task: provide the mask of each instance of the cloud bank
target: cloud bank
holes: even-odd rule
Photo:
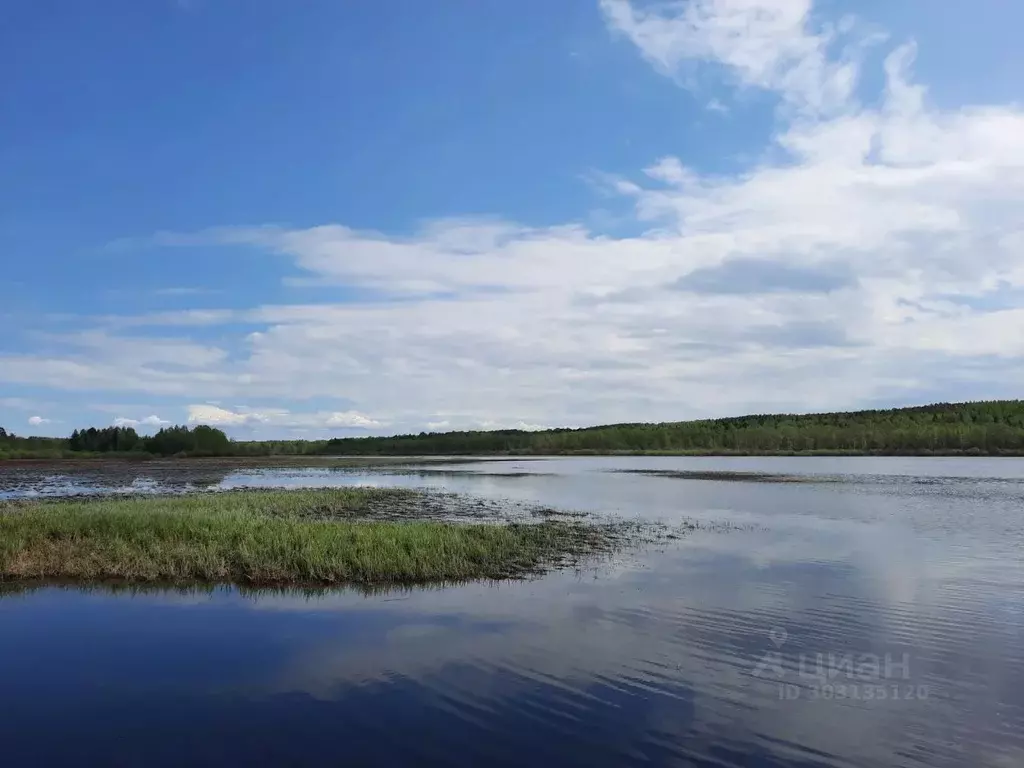
[[[121,427],[142,428],[146,431],[151,431],[170,425],[171,421],[163,419],[156,415],[151,415],[140,419],[136,419],[124,417],[118,417],[113,420],[113,426]]]
[[[296,430],[341,430],[356,429],[363,430],[382,427],[386,425],[353,411],[335,412],[294,413],[284,409],[264,409],[257,411],[243,407],[235,411],[209,404],[189,405],[187,422],[222,427],[255,427],[266,426]]]

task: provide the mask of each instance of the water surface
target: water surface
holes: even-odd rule
[[[612,515],[667,520],[695,519],[711,526],[676,542],[577,572],[561,572],[533,581],[368,594],[356,591],[247,593],[232,589],[136,592],[49,587],[0,596],[0,733],[5,765],[346,764],[824,766],[1024,766],[1024,461],[1009,459],[804,459],[587,458],[370,469],[217,467],[198,483],[184,466],[140,468],[133,477],[50,467],[5,486],[9,495],[51,494],[55,481],[78,492],[121,492],[133,484],[150,492],[207,487],[402,484]],[[783,475],[787,481],[732,475],[721,472]]]

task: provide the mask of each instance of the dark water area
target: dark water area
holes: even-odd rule
[[[133,591],[52,586],[0,593],[0,741],[3,765],[458,765],[923,766],[1024,767],[1024,461],[1013,459],[792,458],[577,458],[371,468],[312,466],[206,468],[203,487],[183,464],[119,469],[115,475],[47,467],[13,481],[0,467],[0,486],[10,496],[46,495],[57,487],[78,492],[159,492],[246,487],[371,484],[426,488],[621,517],[707,523],[707,528],[651,549],[534,580],[367,594],[351,590],[253,593],[232,588]]]

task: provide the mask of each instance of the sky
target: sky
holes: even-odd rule
[[[4,4],[0,32],[0,425],[18,434],[63,435],[78,427],[123,424],[149,433],[165,424],[213,424],[240,438],[291,438],[674,420],[770,412],[803,412],[1021,396],[1024,367],[1024,52],[1018,40],[1024,5],[1006,0],[966,3],[812,0],[475,0],[281,3],[268,0],[15,0]]]

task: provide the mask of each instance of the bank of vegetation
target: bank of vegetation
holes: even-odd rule
[[[235,445],[222,430],[203,425],[193,427],[177,426],[164,428],[149,436],[139,435],[134,428],[117,426],[76,430],[67,438],[35,437],[21,437],[0,427],[0,458],[46,459],[51,458],[76,458],[94,456],[148,457],[155,456],[227,456],[236,455]]]
[[[1024,455],[1024,400],[931,405],[908,408],[799,415],[772,414],[657,424],[621,424],[580,429],[559,429],[531,432],[517,430],[434,433],[388,437],[342,438],[328,441],[323,452],[344,455],[515,454],[555,455],[560,454],[656,453],[675,454],[756,454],[797,453],[911,455],[950,454],[983,455]]]
[[[91,582],[111,580],[134,582],[217,582],[243,584],[404,584],[518,577],[610,550],[617,539],[612,528],[570,520],[547,519],[542,522],[448,522],[436,519],[374,520],[374,513],[392,502],[399,508],[410,491],[369,489],[243,491],[170,497],[106,498],[0,502],[0,582],[51,579]]]
[[[234,456],[343,455],[347,456],[611,454],[624,453],[683,454],[1020,455],[1024,455],[1024,400],[936,404],[906,408],[797,415],[771,414],[655,424],[631,423],[577,429],[472,431],[410,434],[385,437],[349,437],[315,441],[234,441],[214,427],[169,427],[147,437],[138,435],[133,429],[113,427],[75,431],[70,438],[22,438],[0,431],[0,458],[51,458],[92,455],[161,456]]]

